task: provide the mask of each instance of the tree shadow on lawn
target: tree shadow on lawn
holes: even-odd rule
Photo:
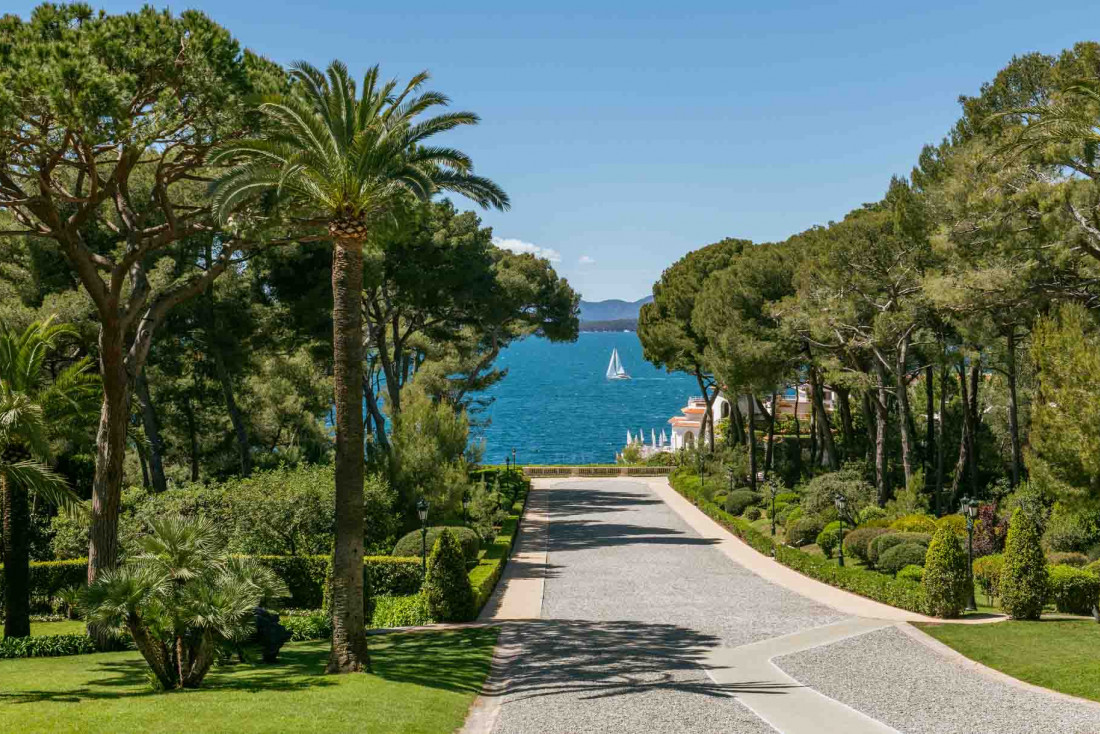
[[[87,680],[74,688],[53,690],[25,690],[13,692],[0,692],[0,703],[33,703],[49,701],[77,703],[84,700],[121,699],[158,695],[197,694],[208,691],[242,690],[251,692],[299,690],[336,684],[333,680],[323,677],[329,642],[306,643],[299,647],[284,648],[280,654],[280,663],[274,664],[250,663],[218,666],[210,672],[199,690],[156,692],[149,685],[149,670],[144,660],[136,656],[121,660],[99,661],[86,667]],[[84,656],[73,656],[73,664],[79,664]],[[253,652],[251,659],[258,660],[259,652]]]
[[[489,655],[500,629],[496,627],[474,627],[447,631],[417,631],[402,633],[389,633],[370,638],[373,646],[377,640],[380,644],[372,648],[373,673],[391,682],[400,682],[457,692],[478,692],[482,690],[489,668]]]
[[[587,621],[538,620],[510,625],[501,634],[498,666],[482,692],[486,695],[507,697],[512,700],[580,693],[581,700],[644,694],[651,691],[675,691],[711,697],[733,697],[745,692],[779,694],[795,685],[765,680],[749,680],[726,684],[715,683],[705,673],[704,658],[709,651],[722,643],[717,637],[679,626],[628,621]]]

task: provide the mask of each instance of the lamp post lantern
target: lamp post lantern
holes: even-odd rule
[[[463,510],[463,525],[466,525],[467,521],[468,508],[470,503],[470,495],[468,491],[464,491],[463,493],[461,502]]]
[[[839,552],[838,561],[839,567],[844,567],[844,561],[843,546],[845,523],[847,503],[847,499],[845,495],[837,493],[834,500],[838,513],[838,517],[840,524],[840,528],[838,546]]]
[[[973,568],[973,535],[975,524],[979,509],[979,504],[977,500],[964,497],[961,504],[960,511],[965,515],[968,538],[968,600],[966,611],[973,611],[977,609],[974,589]]]
[[[422,568],[426,574],[426,543],[427,527],[426,523],[429,509],[429,504],[423,497],[418,500],[416,507],[418,516],[421,522],[422,540]]]

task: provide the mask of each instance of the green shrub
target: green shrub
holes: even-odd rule
[[[751,522],[758,520],[761,516],[761,512],[760,508],[753,506],[748,507],[743,514],[744,518]]]
[[[726,511],[734,515],[741,515],[747,507],[758,504],[761,499],[761,494],[747,490],[736,490],[729,493],[726,499],[725,504]]]
[[[911,581],[917,583],[921,583],[926,569],[916,564],[906,566],[899,571],[896,575],[896,579]]]
[[[824,553],[825,557],[831,559],[839,543],[840,534],[839,529],[829,529],[827,528],[819,533],[816,538],[816,543]]]
[[[435,621],[429,611],[426,596],[420,593],[412,595],[396,596],[386,596],[378,597],[375,601],[375,606],[370,626],[374,628],[388,628],[418,626],[430,624]]]
[[[910,565],[924,565],[927,550],[925,546],[915,543],[902,543],[888,549],[878,558],[878,569],[884,573],[895,575],[904,567]]]
[[[856,558],[868,565],[872,565],[869,560],[868,553],[870,543],[877,537],[890,532],[884,528],[872,528],[860,527],[845,534],[844,545],[845,553],[850,557]]]
[[[452,527],[436,526],[428,528],[426,540],[426,549],[430,552],[445,530],[449,530],[456,538],[460,544],[463,555],[466,561],[471,562],[476,561],[480,549],[481,539],[472,529],[464,527]],[[420,529],[405,534],[395,545],[391,555],[397,557],[415,557],[420,558],[422,553],[422,539]]]
[[[876,505],[869,505],[861,510],[858,514],[858,524],[861,526],[872,526],[872,523],[886,522],[888,517],[886,511]]]
[[[918,533],[896,532],[891,531],[876,537],[870,542],[867,555],[870,563],[875,566],[880,565],[880,557],[892,547],[906,543],[914,543],[927,547],[931,540],[931,535],[927,533]]]
[[[1000,583],[1003,570],[1004,558],[1002,554],[991,554],[974,560],[973,566],[973,573],[975,581],[987,597],[991,606],[994,600],[1000,597]]]
[[[47,607],[54,607],[61,591],[70,587],[82,587],[86,585],[87,571],[87,558],[59,561],[31,562],[29,580],[31,602]],[[4,580],[4,567],[0,563],[0,608],[3,608]]]
[[[89,636],[80,634],[69,634],[67,635],[47,635],[16,638],[0,638],[0,659],[65,656],[91,653],[96,652],[95,645]]]
[[[936,519],[928,515],[915,514],[901,517],[893,521],[890,525],[890,529],[901,532],[907,532],[934,533],[937,527]]]
[[[875,503],[877,498],[875,490],[864,478],[863,466],[852,463],[839,470],[820,475],[811,480],[806,486],[801,499],[801,506],[808,515],[835,516],[835,498],[838,493],[844,495],[847,500],[848,512],[856,518],[864,508]]]
[[[937,530],[928,547],[924,565],[925,570],[922,581],[928,601],[930,613],[935,616],[947,618],[958,616],[969,600],[970,592],[970,576],[967,557],[951,524],[945,524]]]
[[[1035,519],[1018,507],[1013,513],[1009,527],[1004,555],[1004,563],[1000,586],[1002,606],[1005,612],[1015,619],[1036,620],[1040,617],[1048,587],[1046,562],[1040,543],[1039,531]]]
[[[1053,510],[1045,526],[1042,543],[1046,549],[1056,552],[1072,552],[1085,551],[1099,539],[1097,517],[1094,512],[1069,507],[1063,503],[1059,502],[1054,505]]]
[[[1080,568],[1067,565],[1055,565],[1049,568],[1049,601],[1053,602],[1058,612],[1085,615],[1089,615],[1100,600],[1100,578]]]
[[[1091,562],[1082,569],[1097,576],[1100,577],[1100,560]]]
[[[1051,552],[1046,554],[1048,564],[1052,566],[1061,565],[1074,566],[1072,567],[1082,568],[1089,564],[1088,558],[1085,554],[1076,552]]]
[[[951,528],[954,533],[960,538],[963,539],[968,537],[966,526],[966,518],[959,514],[946,515],[938,519],[935,524],[937,528],[946,526]]]
[[[776,503],[782,502],[790,504],[797,504],[800,500],[800,495],[796,492],[781,492],[777,494],[775,499]]]
[[[475,611],[480,611],[488,601],[502,572],[516,535],[526,496],[526,491],[521,491],[520,500],[514,503],[498,534],[486,547],[476,567],[470,571],[469,578],[475,594]]]
[[[814,542],[819,534],[823,531],[826,523],[821,518],[812,516],[805,516],[793,522],[788,521],[787,536],[788,542],[795,546],[801,546],[810,544]]]
[[[326,639],[330,638],[332,633],[331,617],[320,610],[317,610],[305,615],[281,615],[280,622],[292,635],[291,641],[304,641]]]
[[[434,619],[445,622],[465,622],[474,616],[474,595],[466,569],[463,552],[455,535],[448,529],[444,529],[433,547],[428,559],[427,570],[423,588],[429,614]]]

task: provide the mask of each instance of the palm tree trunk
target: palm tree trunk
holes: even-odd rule
[[[335,487],[336,533],[333,556],[332,588],[330,593],[333,628],[331,652],[326,671],[330,673],[358,672],[371,667],[365,631],[363,578],[363,491],[364,469],[362,358],[363,349],[361,299],[363,276],[362,241],[336,239],[332,271],[334,338],[335,425],[336,429]]]
[[[30,635],[29,596],[29,566],[28,529],[30,525],[30,515],[27,500],[27,492],[18,486],[4,473],[0,472],[0,492],[3,502],[4,570],[4,637],[26,637]]]
[[[165,491],[167,487],[163,464],[163,442],[160,430],[159,420],[151,396],[145,371],[141,371],[135,382],[136,393],[141,406],[143,428],[149,441],[149,464],[150,478],[154,491],[159,493]]]

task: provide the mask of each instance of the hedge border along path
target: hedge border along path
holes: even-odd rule
[[[513,504],[512,509],[492,544],[486,547],[480,558],[477,566],[469,572],[469,578],[475,594],[475,620],[488,602],[502,573],[518,534],[520,524],[531,489],[529,479],[521,495]]]
[[[847,567],[841,568],[825,559],[812,556],[792,547],[775,543],[771,538],[752,527],[747,521],[732,515],[704,497],[694,488],[686,485],[682,476],[669,478],[668,485],[707,516],[761,554],[772,557],[781,564],[804,575],[829,585],[896,608],[922,615],[926,615],[927,603],[923,588],[919,583],[887,577],[876,572]]]

